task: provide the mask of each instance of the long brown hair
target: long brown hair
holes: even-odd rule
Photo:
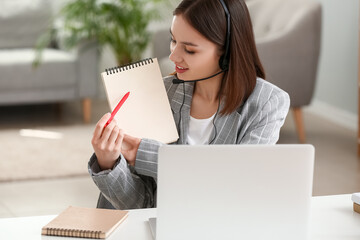
[[[229,50],[230,54],[228,71],[225,74],[217,97],[225,97],[225,104],[220,114],[229,114],[236,110],[249,96],[255,87],[257,77],[265,78],[265,73],[257,52],[256,47],[251,20],[246,4],[243,0],[224,0],[231,15],[230,36],[230,45]],[[225,51],[226,33],[227,24],[224,9],[219,0],[183,0],[173,12],[174,15],[182,15],[188,22],[192,26],[206,38],[218,46],[220,55]]]

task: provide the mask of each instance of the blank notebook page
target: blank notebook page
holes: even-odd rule
[[[146,59],[125,66],[108,69],[101,74],[111,111],[113,111],[116,106],[124,95],[128,92],[131,94],[115,116],[118,126],[125,131],[125,133],[135,137],[153,139],[165,143],[175,142],[178,138],[178,134],[161,74],[157,59]]]

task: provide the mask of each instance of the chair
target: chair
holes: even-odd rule
[[[291,108],[293,112],[299,140],[303,144],[306,140],[302,112],[302,107],[310,104],[313,95],[316,78],[320,48],[321,32],[321,23],[322,11],[321,4],[315,1],[305,0],[248,0],[247,3],[252,20],[258,53],[265,69],[266,75],[266,79],[289,93],[291,101]]]
[[[91,113],[91,102],[90,98],[96,96],[99,76],[98,71],[98,54],[96,42],[85,42],[72,52],[61,49],[61,43],[53,44],[60,47],[52,48],[46,48],[43,52],[42,62],[37,69],[33,69],[32,65],[35,55],[34,45],[39,37],[46,29],[52,17],[52,1],[44,0],[13,0],[1,3],[0,12],[0,105],[8,105],[38,103],[47,103],[69,101],[81,99],[83,102],[83,108],[84,122],[89,122]]]

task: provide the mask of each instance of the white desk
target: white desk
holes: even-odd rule
[[[353,212],[352,207],[351,194],[345,195],[337,195],[331,196],[313,197],[312,208],[312,225],[311,235],[313,240],[356,240],[360,240],[360,214]],[[52,237],[41,235],[41,228],[56,216],[54,214],[49,216],[22,217],[18,218],[6,218],[0,219],[0,239],[7,239],[21,240],[25,239],[30,240],[50,239],[55,240],[74,240],[79,238]],[[156,209],[142,209],[140,210],[131,210],[127,220],[123,222],[119,228],[107,239],[110,240],[121,239],[132,240],[152,240],[151,233],[147,222],[148,218],[156,216]]]

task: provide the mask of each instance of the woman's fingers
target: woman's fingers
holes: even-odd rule
[[[106,169],[110,169],[113,167],[121,152],[122,136],[121,136],[119,127],[116,125],[116,121],[113,120],[104,130],[100,138],[92,142],[93,146],[97,159],[99,165],[101,169],[105,170]]]
[[[109,119],[111,115],[109,112],[100,119],[96,125],[93,136],[92,143],[96,155],[98,159],[99,166],[103,169],[107,169],[112,168],[121,152],[130,165],[135,165],[135,160],[137,151],[140,144],[141,139],[131,136],[125,134],[124,130],[120,129],[117,125],[115,118],[104,128],[105,124]]]
[[[138,138],[125,134],[122,145],[122,149],[121,150],[124,156],[130,165],[134,166],[135,164],[136,156],[141,140],[142,139]]]
[[[110,113],[106,113],[98,122],[96,125],[93,136],[94,139],[100,139],[102,135],[104,128],[104,127],[106,123],[110,117],[111,115]]]
[[[103,128],[103,132],[101,136],[100,137],[100,138],[102,142],[106,142],[110,140],[109,139],[115,127],[117,127],[117,125],[115,120],[114,118],[104,130]]]
[[[108,139],[108,145],[110,146],[109,148],[113,147],[116,143],[116,139],[117,140],[120,129],[119,128],[116,124],[115,126],[112,130]]]
[[[125,135],[124,130],[120,129],[119,130],[115,143],[115,148],[117,149],[121,149],[123,142],[124,137]]]

